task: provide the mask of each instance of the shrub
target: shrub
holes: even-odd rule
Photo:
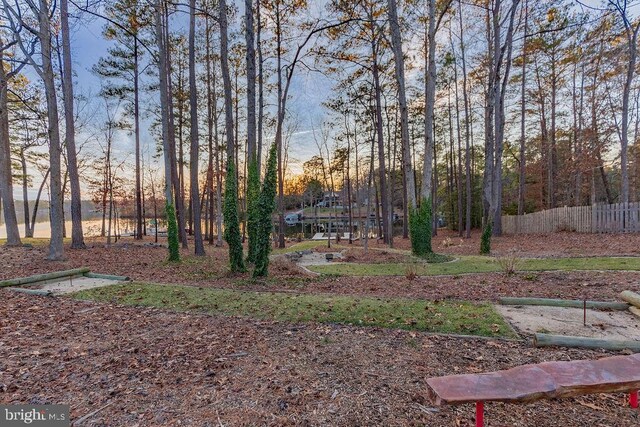
[[[405,271],[405,277],[409,280],[413,280],[417,278],[418,277],[417,266],[415,263],[409,263],[411,264],[407,264]]]
[[[506,255],[502,256],[496,258],[496,260],[501,267],[504,273],[511,275],[516,273],[522,263],[522,259],[514,252],[511,252]]]

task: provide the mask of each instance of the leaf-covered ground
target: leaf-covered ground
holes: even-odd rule
[[[532,348],[529,342],[434,337],[421,332],[307,322],[303,324],[229,316],[173,312],[155,309],[20,295],[0,290],[0,403],[71,403],[74,419],[100,409],[85,425],[122,426],[194,425],[198,426],[273,425],[390,425],[473,426],[473,407],[432,409],[426,397],[426,380],[429,376],[494,370],[548,360],[570,360],[605,356],[600,352]],[[275,261],[269,279],[255,282],[247,275],[229,276],[226,249],[207,247],[207,258],[197,258],[184,251],[182,264],[166,263],[166,248],[157,248],[126,240],[108,248],[100,241],[90,241],[88,250],[67,250],[66,262],[46,262],[46,247],[36,241],[32,248],[0,248],[0,278],[12,278],[88,265],[95,272],[130,276],[139,281],[223,289],[380,298],[415,298],[435,301],[448,300],[493,301],[502,296],[528,296],[607,300],[616,300],[619,292],[626,289],[640,291],[640,272],[523,272],[513,275],[498,273],[421,277],[359,277],[311,276],[283,259]],[[640,412],[628,409],[623,395],[613,395],[519,405],[487,404],[488,425],[513,426],[639,426]],[[563,233],[550,236],[501,237],[494,240],[494,253],[503,257],[515,252],[522,257],[638,256],[640,235],[584,235]],[[477,238],[458,244],[457,238],[440,234],[433,245],[437,251],[457,255],[477,255]],[[409,242],[396,238],[396,249],[406,249]],[[398,253],[369,242],[395,258]],[[375,257],[384,263],[386,254]]]
[[[70,403],[73,420],[102,408],[83,425],[104,426],[175,426],[298,425],[473,426],[473,406],[433,408],[426,395],[426,379],[430,376],[501,369],[527,363],[602,357],[602,352],[532,348],[526,343],[491,340],[470,340],[430,336],[420,332],[313,324],[296,324],[238,318],[174,313],[160,310],[81,302],[65,298],[32,297],[0,290],[0,403]],[[629,409],[623,394],[611,394],[522,405],[487,404],[487,425],[512,426],[631,426],[640,424],[640,411]]]
[[[404,276],[384,277],[313,276],[306,273],[291,262],[281,259],[272,261],[271,276],[263,281],[252,281],[248,275],[230,276],[228,272],[226,248],[215,248],[207,246],[207,257],[197,258],[183,250],[183,263],[166,263],[167,249],[145,246],[128,239],[124,243],[107,247],[103,243],[92,241],[87,250],[66,250],[67,261],[53,262],[45,260],[47,254],[45,245],[39,245],[32,248],[8,248],[0,245],[0,280],[84,266],[89,266],[93,272],[129,276],[136,281],[261,291],[277,291],[384,297],[398,297],[428,299],[432,300],[449,299],[481,301],[493,301],[502,296],[534,296],[541,297],[604,300],[615,300],[620,291],[628,289],[640,292],[640,272],[600,272],[596,271],[580,272],[523,272],[513,275],[493,272],[474,275],[460,275],[408,278]],[[628,241],[640,243],[636,235],[617,235],[618,243],[610,247],[611,254],[619,256],[627,253]],[[585,246],[593,246],[595,240],[603,236],[580,235]],[[549,245],[555,244],[557,237],[547,237]],[[511,238],[515,246],[521,238]]]

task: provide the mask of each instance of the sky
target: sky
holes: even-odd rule
[[[313,138],[313,129],[319,129],[328,115],[321,103],[331,95],[333,83],[331,79],[321,74],[298,67],[290,92],[288,108],[296,125],[295,133],[291,135],[288,152],[290,173],[302,173],[302,163],[319,152]],[[105,20],[85,14],[82,20],[75,21],[72,31],[72,50],[76,93],[96,97],[102,83],[100,78],[90,71],[101,57],[106,55],[111,43],[101,36]],[[133,152],[133,136],[121,131],[115,140],[115,151],[120,152],[121,157]],[[155,141],[147,129],[151,119],[147,119],[142,125],[142,143],[148,154],[155,151]],[[326,0],[311,0],[312,14],[321,15]],[[172,19],[172,29],[178,29],[184,24],[183,32],[187,31],[185,14]],[[597,7],[603,3],[599,0],[582,0],[582,3],[590,7]],[[640,5],[634,5],[632,10],[635,16],[640,9]],[[128,169],[132,171],[133,155],[129,154],[128,161],[131,165]],[[33,79],[37,78],[32,70],[25,71]],[[243,7],[244,2],[235,1],[237,7]],[[271,136],[265,134],[265,143],[268,144]],[[18,188],[16,188],[16,198],[22,198]],[[101,119],[96,119],[94,125],[98,125]],[[239,17],[244,13],[240,10]],[[420,67],[415,72],[421,72]],[[36,193],[33,188],[30,193]],[[89,198],[87,193],[83,198]],[[34,186],[39,185],[35,181]]]
[[[322,103],[329,95],[332,84],[328,78],[318,73],[297,69],[290,91],[288,109],[295,122],[295,132],[290,135],[288,155],[290,171],[294,173],[302,173],[302,163],[318,152],[313,140],[311,129],[315,126],[320,126],[325,114]],[[74,76],[74,88],[76,96],[81,95],[96,99],[104,80],[92,72],[92,67],[103,57],[107,55],[109,47],[113,45],[112,41],[105,40],[102,33],[106,20],[83,13],[80,20],[72,20],[72,32],[71,39]],[[115,137],[114,152],[121,158],[126,158],[129,173],[133,174],[133,164],[134,136],[120,131]],[[152,119],[148,118],[141,123],[141,140],[147,163],[155,161],[152,157],[155,151],[155,139],[148,129]],[[101,113],[104,109],[99,103],[88,109],[94,112],[89,125],[95,127],[90,131],[94,133],[104,120]],[[172,30],[179,30],[186,34],[188,30],[186,16],[178,14],[171,19]],[[29,198],[35,198],[40,180],[35,174],[32,186],[29,190]],[[39,77],[27,66],[24,71],[29,79],[36,81]],[[79,131],[77,138],[78,143],[88,138],[88,132]],[[15,185],[14,192],[17,201],[22,199],[21,189]],[[83,199],[90,198],[85,184],[83,186]],[[265,135],[265,144],[268,144],[273,135]],[[153,95],[142,95],[149,101]],[[245,2],[236,2],[238,7],[242,7]],[[79,13],[73,6],[70,13]],[[320,6],[316,4],[312,9],[316,9]],[[242,9],[238,16],[242,16]]]
[[[302,172],[301,163],[316,154],[317,150],[313,141],[310,137],[310,129],[322,122],[325,113],[321,104],[329,95],[332,84],[328,78],[316,72],[310,72],[297,68],[290,92],[289,108],[296,122],[296,133],[291,135],[290,154],[292,172]],[[99,18],[92,18],[76,24],[72,40],[74,72],[76,74],[75,83],[79,93],[91,93],[96,94],[102,83],[100,77],[91,72],[91,68],[95,65],[102,56],[106,56],[108,48],[113,44],[102,37],[102,30],[106,21]],[[122,133],[118,137],[117,147],[123,150],[133,150],[133,137]],[[181,30],[186,33],[188,29],[186,20],[178,16],[171,21],[172,29]],[[142,142],[152,148],[155,143],[151,134],[143,129]],[[265,135],[267,143],[270,135]],[[242,2],[236,2],[240,7]],[[141,127],[146,127],[144,122]]]

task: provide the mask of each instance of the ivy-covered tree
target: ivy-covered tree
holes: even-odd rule
[[[223,80],[225,113],[225,122],[227,145],[227,171],[224,200],[224,236],[229,246],[230,268],[232,272],[242,272],[246,270],[243,257],[243,251],[239,225],[238,208],[238,191],[234,149],[235,145],[234,136],[234,124],[230,77],[228,61],[228,34],[227,5],[225,0],[221,0],[219,4],[220,48],[220,62]]]
[[[250,160],[248,167],[247,194],[247,221],[248,243],[248,250],[247,261],[254,264],[256,260],[256,251],[258,236],[258,224],[260,216],[258,200],[260,195],[260,179],[257,159],[254,158]]]
[[[420,204],[417,208],[412,208],[409,213],[410,229],[411,230],[410,235],[412,250],[413,254],[420,257],[424,257],[432,253],[432,205],[431,198],[427,198],[422,200]]]
[[[227,178],[225,187],[224,204],[224,237],[229,246],[230,267],[232,272],[242,272],[246,270],[243,258],[243,250],[240,232],[238,214],[237,183],[236,179],[235,164],[232,157],[230,158],[227,167]]]
[[[275,208],[275,201],[277,181],[277,144],[273,143],[270,149],[267,162],[267,168],[259,198],[257,207],[258,219],[256,230],[257,234],[255,262],[255,268],[253,272],[253,277],[263,277],[268,275],[269,254],[271,249],[270,238],[273,226],[272,219],[272,215]]]

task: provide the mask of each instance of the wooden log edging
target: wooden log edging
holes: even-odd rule
[[[534,347],[544,347],[553,346],[574,348],[597,349],[602,349],[616,351],[629,350],[635,353],[640,353],[640,341],[630,340],[612,340],[593,338],[570,336],[553,335],[540,333],[535,333],[533,340]]]
[[[0,288],[5,287],[15,286],[19,286],[50,280],[57,279],[74,276],[83,275],[90,272],[90,268],[85,267],[80,268],[68,270],[42,274],[26,277],[1,281],[0,282]]]
[[[620,293],[620,298],[625,301],[634,306],[640,308],[640,294],[630,291],[624,291]]]
[[[525,298],[503,297],[499,299],[500,304],[505,305],[521,305],[544,306],[576,308],[584,308],[585,301],[579,300],[549,299],[545,298]],[[591,301],[587,300],[586,303],[586,308],[604,310],[617,310],[621,311],[628,310],[630,306],[628,303],[614,302]]]
[[[85,277],[90,278],[103,279],[119,281],[129,281],[132,279],[131,278],[127,276],[123,276],[104,274],[88,272],[84,274]]]
[[[7,287],[7,291],[8,290],[15,292],[23,293],[31,295],[44,296],[51,296],[54,294],[49,290],[33,289],[21,288]]]

